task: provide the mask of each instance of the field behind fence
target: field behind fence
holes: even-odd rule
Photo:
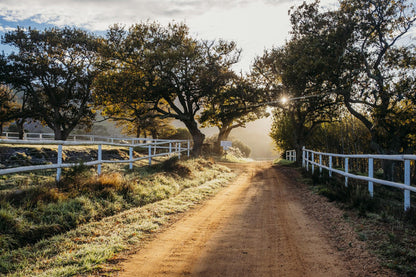
[[[61,141],[51,140],[51,134],[31,133],[27,133],[24,139],[20,140],[15,138],[18,133],[3,133],[4,139],[0,139],[0,161],[1,165],[0,174],[1,175],[32,171],[56,169],[56,180],[60,180],[62,169],[76,166],[82,164],[86,166],[97,166],[97,174],[101,174],[101,169],[103,164],[121,164],[125,163],[129,164],[129,169],[132,169],[135,162],[145,161],[151,166],[153,158],[160,157],[168,157],[174,155],[181,156],[184,152],[188,157],[190,154],[190,142],[187,140],[171,140],[140,138],[123,138],[85,135],[75,135],[70,137],[65,141]]]

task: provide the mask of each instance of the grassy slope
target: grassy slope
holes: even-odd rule
[[[117,258],[117,254],[139,243],[147,236],[168,222],[169,218],[175,214],[185,211],[207,197],[215,193],[231,179],[233,174],[227,169],[203,160],[190,160],[177,165],[166,163],[148,170],[141,170],[125,173],[122,184],[116,185],[102,185],[104,181],[98,182],[99,186],[86,183],[90,189],[84,189],[84,195],[73,195],[74,191],[68,190],[57,190],[65,196],[75,197],[90,213],[98,215],[90,219],[99,218],[103,219],[77,225],[69,231],[41,240],[36,243],[0,251],[0,269],[12,276],[66,276],[107,270],[103,264],[108,263]],[[49,205],[75,200],[74,198],[64,197]],[[108,212],[103,206],[107,207],[111,205],[112,216],[105,217],[99,214]],[[105,205],[96,203],[108,200],[108,192],[113,200]],[[91,188],[102,191],[96,195]],[[22,212],[22,207],[18,207],[16,213]],[[46,204],[37,203],[35,208]],[[109,179],[118,179],[115,177],[110,175]],[[126,197],[126,187],[128,192]]]
[[[408,212],[403,212],[403,192],[400,190],[380,185],[375,186],[374,198],[371,198],[367,190],[367,184],[354,180],[350,180],[348,187],[344,187],[343,178],[338,178],[319,177],[317,173],[311,177],[308,173],[304,172],[306,177],[302,182],[313,184],[312,189],[316,192],[325,196],[331,201],[336,201],[338,206],[344,210],[344,218],[353,226],[357,233],[359,240],[366,241],[369,249],[380,258],[384,265],[394,270],[398,273],[405,276],[416,276],[416,210],[413,206]],[[414,196],[412,194],[412,203],[416,202]]]

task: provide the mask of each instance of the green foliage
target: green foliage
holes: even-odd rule
[[[166,139],[177,140],[190,140],[192,137],[188,130],[185,128],[177,128],[174,133],[167,136]]]
[[[186,25],[172,23],[165,27],[157,23],[141,23],[131,26],[128,31],[116,25],[109,29],[106,44],[101,52],[105,59],[104,69],[106,69],[97,80],[95,87],[95,97],[100,105],[108,105],[117,112],[128,113],[127,118],[138,117],[140,113],[146,114],[150,110],[155,112],[154,116],[177,119],[183,122],[194,140],[194,155],[200,155],[203,141],[205,137],[199,130],[196,120],[196,115],[202,108],[208,97],[214,95],[225,86],[233,75],[231,68],[239,59],[239,51],[234,42],[228,42],[220,40],[216,42],[203,41],[192,38]]]
[[[15,96],[11,91],[10,89],[5,86],[1,85],[2,81],[0,78],[0,134],[2,133],[3,129],[3,127],[9,123],[15,118],[18,116],[18,104],[16,101]]]
[[[294,124],[287,115],[283,112],[276,111],[273,116],[273,122],[271,130],[270,135],[274,142],[278,150],[283,151],[291,149],[295,149],[296,145],[296,138],[294,132],[293,133],[294,128]],[[303,143],[306,145],[306,142]]]
[[[279,102],[275,104],[277,108],[274,114],[274,122],[271,135],[274,139],[279,150],[295,149],[298,154],[298,162],[300,158],[301,148],[306,145],[316,128],[323,123],[335,121],[340,111],[340,97],[332,95],[331,85],[330,81],[338,71],[337,67],[339,57],[336,55],[343,52],[329,43],[327,33],[323,31],[321,35],[317,35],[324,29],[331,25],[330,18],[324,14],[317,16],[318,9],[317,4],[311,4],[304,12],[305,4],[299,7],[297,11],[291,14],[293,33],[293,39],[281,47],[265,51],[263,56],[257,58],[254,64],[252,73],[267,90],[274,92],[275,101],[284,96],[294,100],[287,103]],[[315,23],[309,25],[311,35],[303,35],[296,24],[306,21]]]
[[[254,121],[268,115],[265,110],[265,106],[260,104],[267,101],[266,93],[263,89],[256,88],[254,83],[247,78],[234,76],[222,90],[218,90],[215,94],[211,95],[205,105],[204,109],[201,113],[199,120],[203,127],[212,126],[218,127],[219,131],[218,138],[215,144],[217,152],[220,153],[220,142],[228,139],[228,137],[233,129],[241,127],[244,128],[248,122]]]
[[[251,148],[247,145],[241,141],[239,140],[232,139],[232,143],[233,147],[238,148],[241,152],[243,155],[243,157],[248,158],[250,156],[251,152]]]
[[[289,97],[300,99],[288,106],[278,105],[283,111],[276,112],[271,134],[280,150],[295,149],[299,152],[302,146],[313,147],[327,151],[335,150],[342,153],[374,152],[379,153],[413,153],[415,149],[415,138],[414,119],[416,114],[414,93],[415,87],[415,63],[416,51],[412,43],[402,43],[401,38],[410,32],[414,24],[416,17],[414,4],[407,0],[393,1],[374,1],[342,0],[339,10],[325,11],[319,7],[319,1],[309,4],[305,3],[291,10],[292,39],[282,47],[266,51],[263,57],[257,59],[254,66],[254,73],[271,89],[277,92],[276,97],[287,93]],[[340,110],[336,106],[342,101],[345,108]],[[335,120],[341,123],[328,124]],[[357,119],[352,120],[350,114]]]
[[[3,43],[18,48],[18,53],[14,53],[1,57],[3,61],[1,70],[4,74],[4,82],[10,85],[13,89],[23,92],[21,115],[22,119],[29,117],[39,120],[55,131],[55,139],[66,139],[70,132],[78,125],[83,124],[89,126],[94,118],[94,111],[90,108],[91,102],[91,86],[98,69],[95,64],[97,57],[97,50],[100,44],[99,40],[84,31],[77,29],[65,28],[61,29],[53,28],[42,31],[31,29],[25,30],[21,28],[4,34]]]
[[[307,143],[308,147],[317,151],[336,153],[352,154],[365,153],[371,153],[371,137],[370,133],[363,123],[351,115],[345,115],[338,121],[330,123],[325,123],[316,128],[311,137]]]
[[[232,142],[232,150],[227,152],[229,153],[230,155],[232,151],[236,159],[240,159],[247,158],[250,156],[251,152],[251,148],[243,142],[231,136],[228,140]],[[208,156],[215,154],[218,154],[218,151],[216,149],[217,145],[215,144],[219,141],[217,136],[213,136],[206,139],[207,149],[205,149]]]
[[[295,166],[295,162],[294,161],[290,161],[285,159],[281,159],[279,158],[275,160],[274,159],[273,164],[277,165],[288,166]]]

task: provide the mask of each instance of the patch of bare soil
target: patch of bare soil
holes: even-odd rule
[[[294,169],[282,167],[274,167],[268,162],[256,162],[248,164],[232,165],[233,169],[239,171],[239,176],[230,185],[200,207],[191,211],[145,245],[135,254],[131,256],[121,265],[122,269],[118,276],[395,276],[395,274],[379,266],[379,262],[365,250],[364,242],[358,240],[354,231],[343,218],[343,213],[321,196],[315,195],[304,185],[297,182],[298,174]]]

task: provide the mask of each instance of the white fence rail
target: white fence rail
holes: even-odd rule
[[[296,161],[296,150],[287,150],[286,153],[285,158],[286,156],[286,160],[292,161]]]
[[[190,140],[165,140],[141,138],[111,138],[92,136],[87,136],[91,139],[84,141],[81,140],[69,141],[45,140],[45,136],[41,136],[34,139],[19,140],[17,139],[0,139],[0,147],[6,145],[58,145],[56,164],[36,165],[0,169],[0,175],[29,171],[51,169],[57,169],[56,180],[59,181],[61,176],[61,169],[79,165],[79,163],[63,163],[63,146],[76,146],[97,145],[97,160],[85,162],[82,164],[89,166],[97,165],[97,173],[101,175],[101,165],[105,163],[129,163],[129,168],[133,169],[133,163],[140,160],[147,160],[150,166],[152,162],[152,158],[156,157],[173,155],[175,154],[180,157],[182,152],[186,152],[188,157],[190,154]],[[102,145],[115,146],[122,148],[127,147],[129,148],[129,160],[102,160]],[[139,157],[134,157],[134,148],[136,147],[146,149],[147,154]]]
[[[147,142],[147,143],[156,142],[168,142],[171,140],[163,139],[140,138],[118,137],[111,137],[94,135],[78,134],[69,135],[66,141],[79,141],[84,142],[88,141],[95,142],[107,142],[125,144],[135,144]],[[25,132],[23,135],[23,140],[54,140],[54,133],[43,133]],[[3,132],[0,136],[6,139],[19,139],[19,132]]]
[[[350,155],[327,153],[317,152],[303,148],[302,157],[302,165],[308,172],[310,167],[313,175],[316,165],[319,169],[320,173],[322,173],[322,168],[328,170],[330,178],[334,172],[345,177],[345,186],[348,186],[348,178],[352,178],[368,182],[368,190],[371,197],[374,195],[374,189],[373,184],[376,183],[400,189],[404,191],[404,210],[410,209],[410,191],[416,192],[416,187],[411,186],[411,172],[410,161],[416,160],[416,155],[374,155],[364,154]],[[383,160],[387,160],[402,161],[404,164],[404,182],[402,183],[394,182],[376,178],[374,178],[374,159]],[[356,175],[348,172],[349,168],[348,164],[349,159],[368,159],[368,176]],[[334,169],[332,163],[333,157],[338,157],[344,159],[344,170]],[[328,157],[328,165],[323,164],[323,157]]]

